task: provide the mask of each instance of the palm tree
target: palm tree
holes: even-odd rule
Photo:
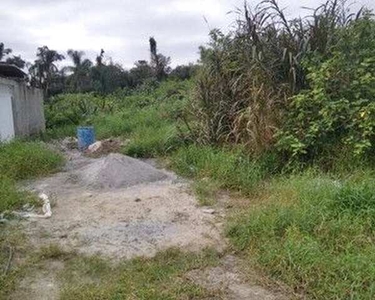
[[[169,66],[170,62],[170,58],[166,57],[162,54],[161,53],[157,53],[157,44],[156,40],[152,37],[150,37],[149,41],[150,47],[151,61],[151,65],[154,71],[156,77],[158,81],[159,81],[167,77],[168,73],[170,72],[170,68]]]
[[[101,66],[103,65],[103,61],[104,53],[105,53],[104,49],[101,49],[100,53],[96,58],[96,60],[97,66]]]
[[[83,51],[79,51],[70,49],[66,52],[71,59],[74,65],[75,66],[69,67],[69,71],[73,72],[72,77],[72,83],[74,91],[82,92],[89,87],[90,83],[90,70],[92,66],[92,62],[88,59],[83,59],[84,53]]]
[[[50,50],[47,46],[37,48],[37,60],[35,60],[34,64],[30,66],[29,71],[31,78],[31,82],[38,87],[42,88],[44,92],[45,97],[48,97],[49,93],[49,87],[52,81],[54,75],[58,73],[58,69],[55,62],[63,60],[65,57],[61,54],[54,50]]]

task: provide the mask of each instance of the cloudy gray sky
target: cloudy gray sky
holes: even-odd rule
[[[243,0],[1,0],[0,23],[0,42],[13,49],[15,54],[20,55],[30,61],[35,59],[36,48],[44,45],[64,53],[70,48],[84,51],[89,58],[93,59],[100,49],[104,48],[108,57],[128,68],[132,66],[135,61],[141,59],[148,59],[148,39],[151,35],[156,38],[160,52],[172,58],[173,65],[181,64],[196,61],[198,57],[198,47],[208,41],[209,28],[228,28],[235,18],[234,14],[227,13],[243,5]],[[311,0],[279,0],[280,6],[285,7],[287,16],[295,16],[302,13],[301,6],[315,6],[321,1]],[[358,0],[359,3],[375,8],[375,0]],[[254,3],[259,0],[248,1]]]

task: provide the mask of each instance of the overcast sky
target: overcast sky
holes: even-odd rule
[[[65,54],[67,49],[83,50],[90,59],[94,59],[102,47],[106,52],[106,56],[128,68],[132,66],[135,61],[142,59],[149,60],[148,47],[148,38],[153,35],[158,43],[159,52],[171,57],[173,66],[198,60],[198,47],[208,41],[208,33],[210,28],[217,28],[226,29],[235,19],[235,15],[227,13],[243,5],[243,0],[1,0],[0,22],[0,42],[13,49],[15,55],[19,54],[29,61],[34,61],[36,48],[44,45]],[[303,12],[300,7],[305,6],[313,7],[320,3],[315,0],[279,0],[280,6],[285,7],[287,16],[295,16]],[[359,4],[364,4],[375,9],[375,0],[358,0]],[[248,2],[254,3],[258,0]]]

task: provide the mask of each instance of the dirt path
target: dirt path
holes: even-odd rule
[[[99,159],[86,158],[73,150],[67,153],[69,160],[65,171],[51,177],[27,183],[27,188],[45,192],[52,200],[53,216],[49,219],[32,219],[25,221],[25,230],[31,242],[36,248],[56,243],[65,250],[91,255],[96,254],[115,260],[128,259],[138,256],[152,256],[159,251],[173,247],[177,247],[187,251],[198,251],[206,247],[214,247],[222,252],[225,246],[221,233],[219,216],[197,205],[196,199],[189,190],[189,184],[172,173],[162,170],[157,171],[163,173],[162,180],[145,180],[130,186],[111,188],[98,188],[94,185],[83,184],[80,177],[81,172],[96,172]],[[193,281],[209,289],[224,289],[228,299],[285,299],[279,294],[272,293],[256,285],[247,283],[236,267],[236,259],[232,256],[226,256],[221,266],[212,269],[193,271],[187,274]],[[26,278],[21,284],[14,299],[27,295],[29,299],[58,299],[58,283],[57,274],[61,268],[53,265],[38,271],[32,278]],[[133,165],[132,174],[126,174],[130,179],[140,175],[134,173],[143,168],[154,168],[150,165]],[[107,180],[109,175],[104,171],[97,176],[99,181]],[[113,161],[117,171],[116,176],[121,176],[117,161]],[[87,174],[91,181],[95,174]],[[108,162],[99,164],[106,168]],[[139,163],[132,160],[130,163]],[[50,291],[46,296],[46,290]]]
[[[144,180],[144,183],[135,184],[129,187],[103,188],[93,188],[84,184],[77,176],[83,170],[88,177],[92,175],[87,173],[92,170],[91,165],[97,165],[100,160],[83,157],[78,152],[72,152],[66,171],[45,179],[28,183],[28,188],[44,192],[52,198],[53,217],[49,219],[29,219],[26,230],[34,245],[40,246],[52,243],[57,243],[61,245],[68,251],[73,250],[87,254],[98,254],[117,259],[127,259],[137,256],[152,256],[158,251],[173,247],[178,247],[190,250],[198,250],[208,246],[220,246],[221,236],[215,226],[214,215],[205,213],[203,209],[197,207],[194,196],[189,193],[187,184],[178,180],[174,174],[161,171],[166,176],[160,181],[153,181]],[[99,177],[98,182],[106,182],[108,178]],[[103,166],[105,170],[112,170],[112,166]],[[109,162],[118,167],[117,160]],[[140,175],[132,174],[125,174],[129,177]],[[116,174],[117,178],[123,174]]]

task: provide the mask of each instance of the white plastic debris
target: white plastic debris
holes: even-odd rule
[[[41,193],[39,196],[40,199],[43,200],[44,204],[43,205],[42,210],[44,214],[44,217],[48,218],[52,216],[52,212],[50,202],[48,197],[45,193]]]
[[[89,146],[87,150],[88,153],[95,153],[99,151],[103,148],[103,143],[100,141],[98,141],[94,143]]]
[[[23,215],[23,217],[28,218],[50,218],[52,215],[52,213],[50,201],[48,197],[45,193],[40,193],[39,196],[39,200],[40,198],[43,202],[42,210],[44,214],[39,214],[27,213]]]
[[[207,209],[203,209],[203,212],[207,214],[215,214],[216,211],[215,210],[210,208],[205,208]]]

